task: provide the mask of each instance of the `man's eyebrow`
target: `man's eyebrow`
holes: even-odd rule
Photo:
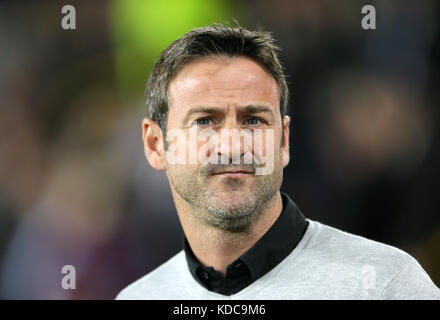
[[[253,105],[249,105],[247,106],[238,108],[239,111],[245,113],[269,113],[273,116],[274,114],[273,109],[267,106]]]
[[[184,122],[188,121],[188,120],[193,114],[202,113],[210,114],[217,113],[221,112],[221,108],[213,107],[194,107],[187,112],[184,118]]]
[[[237,108],[239,112],[244,113],[256,114],[257,113],[268,113],[272,116],[274,116],[274,113],[271,107],[260,105],[250,105],[246,106]],[[192,115],[200,113],[211,114],[224,112],[222,108],[214,107],[194,107],[187,112],[184,118],[183,123],[187,122]]]

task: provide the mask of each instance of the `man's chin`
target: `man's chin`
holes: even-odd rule
[[[229,191],[231,190],[225,191],[224,190],[219,192],[212,192],[210,198],[209,202],[213,205],[218,208],[223,208],[223,210],[236,213],[241,211],[245,208],[252,206],[253,200],[251,191],[247,190],[237,190]],[[238,215],[241,216],[241,214]]]
[[[227,204],[231,204],[231,205],[239,203],[244,202],[248,203],[251,200],[252,196],[252,191],[245,187],[241,188],[243,189],[235,189],[233,190],[221,188],[221,190],[217,190],[212,193],[214,197],[222,201],[225,205]]]

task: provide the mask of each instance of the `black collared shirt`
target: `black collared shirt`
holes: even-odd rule
[[[287,194],[281,193],[283,208],[282,212],[275,223],[257,243],[239,258],[228,266],[224,277],[212,267],[207,267],[201,264],[195,256],[185,236],[184,239],[184,249],[189,269],[193,277],[203,286],[207,289],[214,292],[225,295],[235,294],[249,285],[261,277],[272,269],[282,261],[285,257],[291,253],[303,236],[308,226],[308,222],[294,203]]]

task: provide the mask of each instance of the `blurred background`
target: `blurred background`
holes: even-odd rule
[[[291,91],[289,113],[292,118],[291,135],[291,161],[286,170],[282,189],[292,197],[306,217],[405,250],[416,258],[439,287],[440,283],[440,159],[439,103],[440,99],[440,2],[432,0],[405,2],[394,0],[371,1],[339,0],[271,0],[243,1],[197,0],[3,1],[0,7],[0,299],[113,299],[122,288],[160,265],[182,248],[182,233],[165,175],[150,168],[144,156],[141,135],[141,122],[145,114],[144,95],[145,83],[156,58],[172,41],[193,28],[216,22],[231,22],[235,17],[244,27],[253,28],[259,25],[272,32],[282,48],[281,59],[285,66]],[[363,30],[361,9],[364,4],[374,5],[377,13],[376,30]],[[68,3],[76,8],[76,30],[63,30],[61,8]],[[72,264],[76,269],[76,290],[63,290],[61,267]]]

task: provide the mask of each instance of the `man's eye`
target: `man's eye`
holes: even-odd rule
[[[211,119],[207,118],[203,118],[196,120],[195,123],[196,124],[199,126],[207,126],[211,124],[212,123]]]
[[[247,125],[251,125],[253,126],[261,124],[263,121],[261,119],[253,117],[254,118],[249,118],[245,121]]]

